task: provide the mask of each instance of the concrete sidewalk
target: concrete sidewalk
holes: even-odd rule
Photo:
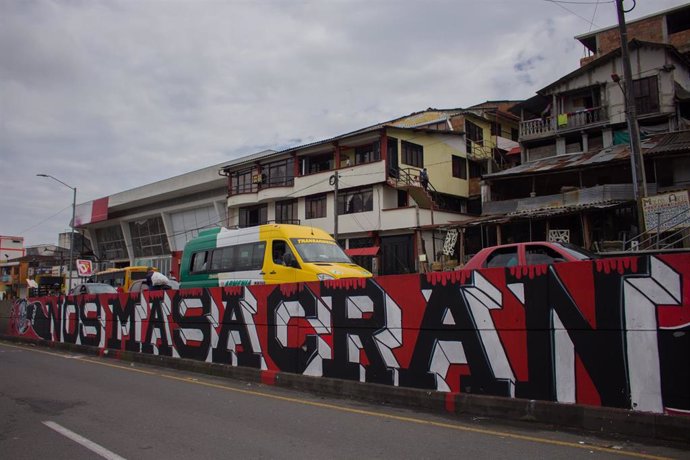
[[[559,427],[606,434],[622,435],[644,440],[680,442],[690,447],[690,417],[676,416],[639,412],[613,408],[553,403],[555,402],[466,394],[454,394],[328,378],[321,378],[212,363],[116,350],[103,350],[93,347],[28,339],[0,334],[1,340],[17,343],[30,343],[39,346],[176,369],[305,391],[320,395],[353,399],[376,404],[385,404],[421,410],[426,412],[490,417],[498,419],[534,422],[552,425]]]

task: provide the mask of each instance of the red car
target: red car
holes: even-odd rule
[[[461,269],[474,269],[498,267],[508,267],[520,265],[528,265],[551,264],[561,262],[587,260],[599,258],[599,256],[575,245],[568,243],[557,243],[543,241],[539,242],[532,242],[508,244],[485,248],[475,254]]]

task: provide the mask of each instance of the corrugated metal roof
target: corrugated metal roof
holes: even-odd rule
[[[522,164],[499,172],[482,176],[486,178],[501,178],[514,176],[581,168],[602,165],[609,163],[625,161],[629,160],[630,148],[629,144],[620,144],[605,149],[576,154],[560,155]],[[656,134],[641,141],[641,149],[644,156],[655,155],[667,153],[690,153],[690,131],[683,131],[674,133]]]
[[[654,155],[667,153],[690,152],[690,131],[684,131],[680,132],[665,134],[654,147],[644,151],[644,155]]]
[[[569,169],[608,163],[614,161],[621,161],[629,158],[629,145],[617,145],[606,149],[578,154],[560,155],[532,162],[525,163],[499,172],[482,176],[486,178],[499,178],[527,174]]]

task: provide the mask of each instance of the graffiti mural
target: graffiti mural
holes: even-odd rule
[[[169,356],[259,369],[457,393],[469,393],[604,406],[659,413],[690,414],[690,254],[669,254],[525,267],[388,276],[369,279],[152,292],[21,299],[14,304],[9,334],[110,349]]]

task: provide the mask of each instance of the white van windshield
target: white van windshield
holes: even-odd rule
[[[323,240],[308,238],[293,238],[291,240],[302,260],[306,263],[353,263],[344,252],[335,242],[327,240]]]

